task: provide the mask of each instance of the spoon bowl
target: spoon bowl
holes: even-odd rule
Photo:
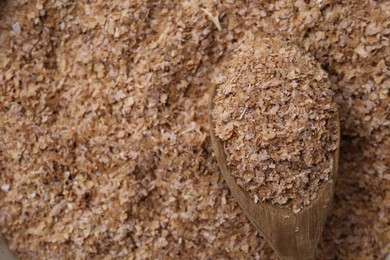
[[[338,113],[333,120],[337,120],[338,138],[337,148],[333,154],[333,171],[330,176],[330,180],[323,184],[318,193],[317,198],[312,201],[310,205],[305,206],[299,213],[293,213],[291,209],[284,207],[279,207],[267,202],[261,202],[255,203],[246,191],[236,183],[235,179],[231,174],[231,169],[228,165],[226,155],[223,148],[223,143],[215,134],[215,126],[212,119],[213,101],[216,94],[216,86],[211,87],[209,102],[209,123],[210,127],[212,144],[220,170],[230,190],[245,214],[258,231],[279,256],[283,260],[298,260],[315,259],[315,253],[325,225],[332,203],[334,192],[334,187],[337,176],[339,153],[340,131]]]

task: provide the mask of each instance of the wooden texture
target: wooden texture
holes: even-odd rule
[[[334,169],[331,175],[331,180],[325,184],[318,192],[318,197],[309,205],[305,207],[298,213],[294,213],[288,208],[283,208],[267,203],[260,202],[256,204],[249,196],[246,191],[236,184],[234,177],[230,173],[231,170],[227,164],[226,157],[223,148],[223,144],[215,135],[213,122],[211,116],[211,112],[213,108],[213,98],[215,95],[216,89],[214,85],[211,90],[209,102],[209,119],[212,143],[220,169],[229,188],[245,214],[260,233],[283,260],[298,260],[315,259],[315,252],[322,234],[328,214],[330,210],[334,193],[334,185],[337,175],[339,152],[339,143],[334,155]],[[334,119],[338,121],[338,116]],[[338,133],[340,138],[340,129]]]
[[[16,258],[12,253],[6,244],[2,237],[0,237],[0,259],[3,260],[16,260]]]

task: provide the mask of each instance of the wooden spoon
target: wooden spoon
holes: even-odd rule
[[[216,88],[214,85],[211,90],[209,102],[209,123],[211,131],[211,138],[214,151],[215,152],[219,167],[226,182],[233,195],[246,215],[259,232],[277,253],[281,259],[302,260],[311,259],[315,259],[315,252],[325,225],[326,220],[330,210],[334,193],[334,183],[337,176],[337,172],[339,157],[339,142],[340,138],[339,119],[337,114],[334,120],[337,120],[338,130],[338,144],[333,156],[333,171],[330,177],[332,179],[324,184],[319,191],[317,197],[310,205],[306,206],[298,213],[293,213],[291,209],[279,207],[268,203],[264,203],[260,202],[255,204],[253,200],[245,190],[237,184],[234,178],[231,174],[231,170],[227,163],[226,155],[223,148],[223,144],[215,134],[215,129],[211,113],[213,109],[213,100],[216,93]]]

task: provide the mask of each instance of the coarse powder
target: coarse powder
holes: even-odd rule
[[[159,1],[153,0],[81,1],[16,0],[0,2],[0,233],[20,259],[160,259],[165,258],[196,259],[276,259],[275,255],[243,214],[221,177],[210,143],[207,110],[211,78],[225,58],[235,50],[246,31],[265,32],[290,41],[311,54],[328,73],[340,115],[341,137],[340,168],[334,203],[317,254],[318,259],[384,259],[389,252],[390,240],[390,74],[390,6],[388,1],[323,0],[309,1],[270,0],[252,1]]]
[[[304,54],[298,47],[276,38],[249,34],[239,45],[238,49],[234,51],[232,57],[221,65],[221,71],[216,80],[217,87],[212,114],[215,125],[215,134],[223,141],[228,163],[238,184],[246,190],[256,203],[260,201],[268,201],[280,205],[289,204],[294,212],[298,212],[316,198],[319,189],[323,183],[330,181],[333,168],[333,157],[338,141],[337,109],[332,99],[333,95],[327,75],[310,55]]]

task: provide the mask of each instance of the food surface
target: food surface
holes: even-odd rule
[[[291,206],[293,212],[298,212],[316,198],[319,190],[325,182],[332,181],[331,176],[333,169],[333,155],[338,143],[337,109],[332,99],[333,95],[327,75],[310,55],[305,54],[298,47],[276,38],[249,34],[228,60],[221,65],[221,71],[216,80],[216,94],[213,100],[214,104],[212,115],[215,125],[215,134],[223,141],[228,164],[232,169],[232,173],[238,184],[246,190],[256,203],[260,201],[268,201],[274,204]]]
[[[328,74],[340,114],[341,136],[340,168],[334,203],[318,252],[318,259],[384,259],[390,248],[390,100],[389,96],[390,76],[390,6],[388,1],[336,1],[332,0],[300,1],[275,0],[253,1],[84,1],[8,0],[0,3],[0,233],[20,259],[103,259],[215,258],[220,259],[276,259],[275,255],[245,217],[222,179],[210,144],[207,105],[211,79],[227,56],[235,49],[246,31],[264,32],[293,42],[312,55]]]

